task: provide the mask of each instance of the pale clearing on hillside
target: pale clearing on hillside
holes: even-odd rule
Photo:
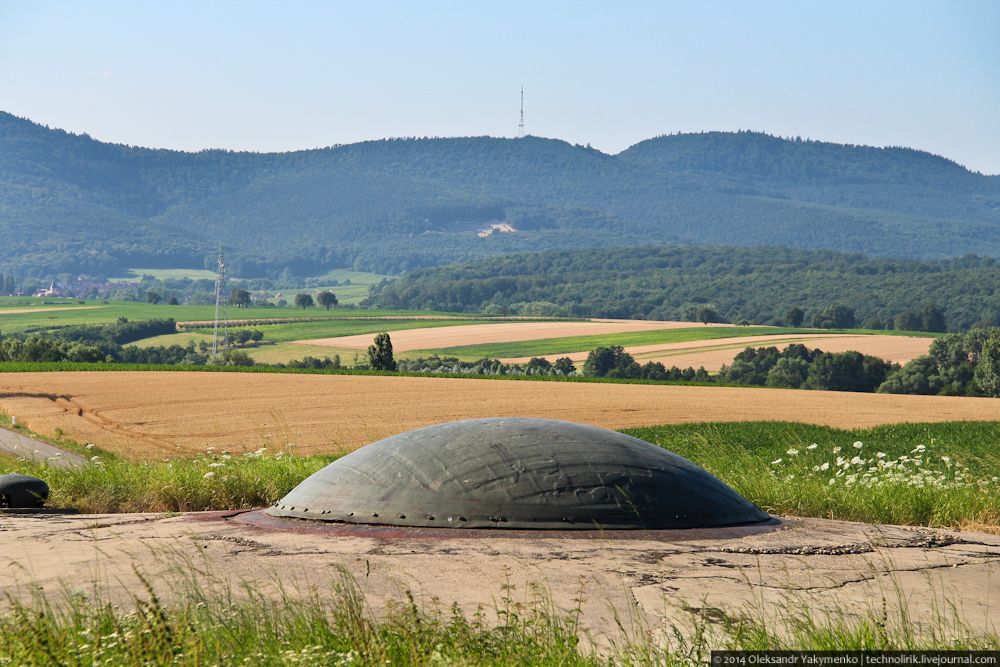
[[[34,431],[52,438],[59,428],[65,437],[80,443],[93,443],[136,459],[194,455],[211,447],[243,452],[265,445],[277,450],[292,442],[299,453],[347,451],[384,437],[421,426],[462,419],[503,416],[553,418],[615,428],[686,422],[760,420],[798,421],[849,428],[912,421],[994,420],[1000,412],[1000,400],[979,398],[867,394],[774,389],[437,378],[194,372],[98,372],[0,373],[0,409]]]
[[[625,350],[641,363],[650,361],[663,363],[666,367],[677,366],[682,368],[703,366],[709,371],[717,371],[725,364],[731,364],[735,356],[747,347],[777,346],[780,350],[792,344],[800,343],[812,349],[820,349],[827,352],[856,351],[898,363],[904,363],[916,357],[926,355],[934,338],[881,335],[823,334],[774,334],[776,335],[750,336],[635,346],[625,346]],[[581,351],[565,354],[545,355],[551,362],[560,357],[568,357],[579,365],[587,358],[589,351]],[[531,357],[501,359],[509,363],[526,363]]]
[[[702,326],[694,322],[638,320],[588,320],[590,321],[513,322],[451,326],[434,329],[414,329],[392,331],[391,336],[394,350],[398,352],[480,344],[621,333],[667,329],[689,328]],[[372,333],[330,338],[295,341],[302,344],[364,350],[373,343]],[[714,323],[710,326],[734,326]]]

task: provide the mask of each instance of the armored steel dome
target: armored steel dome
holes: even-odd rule
[[[22,509],[43,507],[49,495],[49,486],[42,480],[32,476],[12,473],[0,475],[0,508],[13,508]]]
[[[655,529],[724,526],[762,522],[770,517],[702,468],[663,448],[621,433],[574,423],[540,419],[494,418],[451,423],[414,430],[378,441],[343,457],[307,478],[267,511],[272,515],[326,521],[424,527],[549,529]]]

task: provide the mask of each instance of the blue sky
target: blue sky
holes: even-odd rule
[[[679,131],[754,129],[784,135],[851,143],[911,146],[939,153],[983,172],[1000,174],[1000,1],[735,2],[429,2],[79,1],[0,1],[0,109],[107,141],[191,150],[212,147],[268,151],[297,149],[392,136],[512,135],[516,132],[519,88],[525,86],[528,131],[615,152],[649,136]]]

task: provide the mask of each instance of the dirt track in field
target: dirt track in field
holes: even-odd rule
[[[542,322],[511,322],[452,326],[433,329],[412,329],[392,331],[391,335],[394,351],[399,352],[480,344],[621,333],[668,329],[700,327],[698,323],[686,322],[640,320],[590,320],[573,322],[564,321]],[[301,344],[365,350],[372,343],[373,333],[329,338],[294,341]],[[712,324],[712,326],[734,326],[725,324]]]
[[[434,378],[191,372],[102,372],[0,373],[0,411],[11,414],[30,429],[50,437],[60,428],[65,437],[80,443],[92,443],[136,459],[194,455],[210,446],[235,451],[253,450],[265,443],[276,449],[293,442],[298,453],[346,451],[387,436],[424,425],[477,417],[516,416],[562,419],[613,428],[700,421],[787,420],[846,427],[859,427],[910,421],[994,420],[1000,417],[1000,400],[962,397],[913,396],[763,389]]]
[[[641,363],[650,361],[663,363],[668,368],[672,366],[697,368],[703,366],[709,371],[717,371],[725,364],[730,364],[736,355],[747,347],[775,346],[781,349],[794,343],[801,343],[812,349],[820,349],[827,352],[856,351],[898,363],[903,363],[927,353],[934,338],[881,335],[822,334],[777,334],[760,336],[742,336],[730,338],[634,346],[624,348]],[[565,355],[579,364],[585,360],[589,351],[547,355],[550,362]],[[504,362],[526,363],[531,357],[504,358]]]
[[[77,310],[86,310],[99,308],[101,306],[51,306],[49,307],[21,308],[0,308],[0,316],[5,315],[15,315],[36,313],[49,312],[59,312]]]

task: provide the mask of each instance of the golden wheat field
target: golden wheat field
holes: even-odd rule
[[[397,330],[392,332],[393,349],[397,352],[401,352],[500,342],[508,342],[579,336],[611,334],[668,329],[689,328],[700,325],[691,322],[644,320],[624,320],[594,319],[582,321],[508,322]],[[295,341],[300,344],[364,350],[372,343],[372,334],[355,335]],[[717,327],[735,326],[728,324],[712,324]]]
[[[903,363],[927,353],[934,338],[884,335],[820,334],[776,334],[757,336],[736,336],[728,338],[632,346],[626,346],[625,350],[641,363],[649,361],[660,362],[666,366],[691,367],[696,368],[703,366],[710,372],[718,371],[723,365],[732,363],[735,356],[749,346],[757,347],[774,346],[781,348],[797,343],[828,352],[856,351],[875,356],[897,363]],[[588,350],[573,353],[546,355],[550,362],[565,355],[578,364],[586,359]],[[531,357],[501,359],[509,363],[526,363]]]
[[[49,437],[59,434],[80,443],[92,443],[135,459],[193,455],[210,447],[238,452],[266,445],[278,449],[292,443],[300,453],[347,451],[388,435],[429,424],[480,417],[517,416],[563,419],[613,428],[700,421],[787,420],[846,427],[859,427],[907,421],[992,420],[1000,413],[1000,401],[994,399],[860,394],[795,390],[437,378],[192,372],[99,372],[0,373],[0,409],[31,429]]]

